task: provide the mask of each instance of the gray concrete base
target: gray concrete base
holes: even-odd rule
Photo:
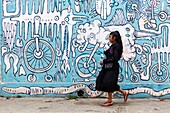
[[[113,106],[105,107],[101,107],[101,104],[105,102],[107,98],[84,98],[72,99],[48,97],[40,98],[36,97],[32,98],[33,97],[21,98],[14,98],[4,97],[0,97],[0,113],[170,113],[170,99],[163,99],[153,98],[145,99],[147,98],[141,99],[128,99],[127,103],[124,103],[122,98],[117,99],[113,99],[114,104]]]

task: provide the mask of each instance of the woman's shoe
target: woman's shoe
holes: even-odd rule
[[[124,95],[124,102],[126,102],[128,98],[129,94],[129,92],[125,92]]]
[[[103,107],[112,106],[113,104],[113,102],[111,100],[110,102],[108,101],[103,104],[102,105]]]

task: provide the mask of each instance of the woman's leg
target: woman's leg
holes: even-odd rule
[[[123,94],[124,98],[124,102],[126,102],[128,98],[129,92],[127,92],[120,88],[119,91]]]
[[[108,100],[103,104],[101,105],[104,106],[109,106],[113,104],[112,101],[112,92],[108,92]]]
[[[119,88],[119,92],[122,92],[120,93],[125,94],[125,91],[123,89]]]
[[[112,92],[108,92],[108,102],[112,102]]]

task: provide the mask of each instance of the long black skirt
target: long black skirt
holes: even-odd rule
[[[120,87],[118,84],[118,83],[119,67],[115,66],[117,67],[114,67],[114,69],[104,69],[103,67],[99,74],[96,80],[96,88],[95,86],[96,90],[100,91],[109,92],[111,92],[118,91]]]

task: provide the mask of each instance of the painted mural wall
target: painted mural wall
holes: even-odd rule
[[[53,96],[74,93],[80,90],[83,90],[87,96],[93,97],[102,96],[106,96],[106,93],[97,91],[95,89],[95,82],[101,68],[99,64],[100,61],[105,58],[103,51],[107,49],[110,45],[108,38],[110,32],[117,30],[121,33],[124,48],[122,58],[119,62],[120,66],[119,83],[122,88],[129,91],[131,93],[131,97],[146,97],[153,96],[158,97],[163,96],[170,97],[170,42],[170,0],[2,0],[0,3],[0,17],[1,25],[0,29],[1,45],[1,76],[0,93],[5,96],[14,96],[18,95],[25,96],[37,95],[44,96]]]

